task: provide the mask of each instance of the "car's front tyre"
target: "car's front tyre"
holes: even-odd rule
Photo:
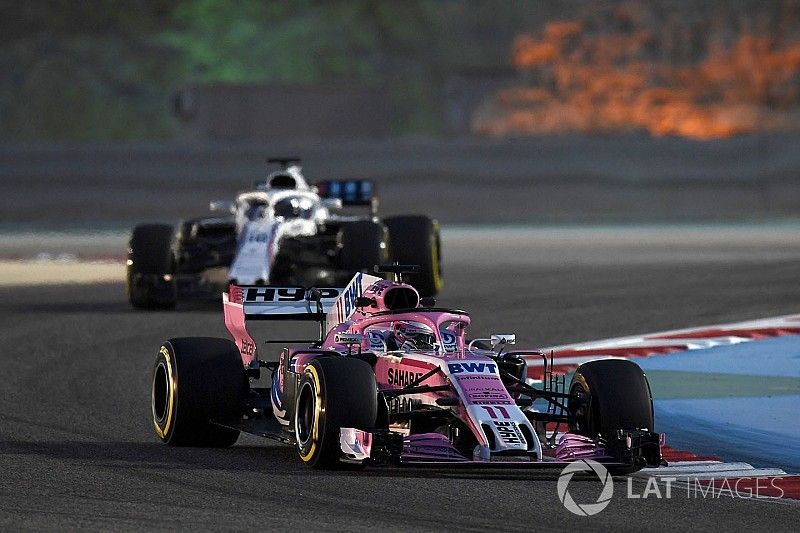
[[[322,357],[313,361],[305,368],[299,384],[295,409],[294,426],[298,455],[303,462],[315,468],[332,468],[339,465],[340,452],[340,429],[349,427],[364,429],[374,427],[377,417],[377,385],[372,367],[363,360],[342,357]]]
[[[569,408],[570,428],[572,432],[593,438],[610,438],[617,429],[645,429],[653,432],[654,420],[652,398],[649,384],[643,371],[638,365],[628,360],[616,359],[606,359],[586,362],[577,368],[571,382]]]

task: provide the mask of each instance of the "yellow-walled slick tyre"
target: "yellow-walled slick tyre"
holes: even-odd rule
[[[224,447],[233,445],[239,437],[239,431],[216,425],[212,421],[223,423],[235,423],[241,419],[247,388],[247,380],[238,349],[230,340],[205,337],[171,339],[162,345],[157,355],[152,374],[151,403],[153,424],[156,435],[161,441],[170,445],[208,447]]]
[[[323,357],[313,361],[306,367],[300,380],[295,411],[294,426],[298,454],[303,462],[315,468],[333,468],[339,465],[340,451],[340,428],[345,427],[365,429],[374,427],[377,416],[377,389],[375,377],[372,367],[362,360],[344,357]]]

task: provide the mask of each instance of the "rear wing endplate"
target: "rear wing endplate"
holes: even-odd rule
[[[348,319],[353,314],[356,309],[356,299],[361,296],[366,288],[383,278],[378,277],[363,273],[357,272],[347,286],[343,289],[341,294],[327,314],[325,318],[325,325],[324,329],[325,333],[329,332],[335,327]]]

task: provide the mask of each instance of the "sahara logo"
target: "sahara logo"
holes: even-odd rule
[[[557,490],[559,498],[566,509],[577,516],[592,516],[599,513],[607,507],[613,495],[613,481],[611,476],[603,465],[593,460],[585,459],[568,464],[562,471],[557,482]],[[585,473],[594,472],[603,484],[601,492],[596,502],[592,503],[577,503],[567,489],[575,473]]]

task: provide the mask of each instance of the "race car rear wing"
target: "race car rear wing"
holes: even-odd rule
[[[317,182],[315,185],[318,193],[321,198],[330,199],[337,199],[341,200],[343,206],[362,206],[369,207],[374,214],[377,210],[378,200],[375,190],[375,183],[371,180],[362,179],[358,180],[328,180]]]
[[[227,293],[223,293],[223,308],[226,327],[240,350],[244,364],[248,365],[257,359],[257,345],[246,329],[245,320],[281,320],[318,321],[320,326],[320,342],[331,329],[351,316],[355,309],[355,300],[363,294],[364,289],[381,278],[358,272],[345,288],[318,288],[259,286],[244,286],[230,285]]]
[[[317,288],[309,289],[300,287],[254,286],[241,286],[231,285],[227,294],[223,295],[224,301],[241,304],[245,318],[260,320],[321,320],[325,315],[335,304],[344,290],[340,288]]]
[[[222,294],[225,325],[238,348],[245,366],[258,365],[258,355],[257,344],[247,330],[246,319],[275,320],[310,320],[319,322],[321,336],[326,312],[331,309],[343,290],[338,288],[307,289],[299,287],[249,286],[230,285],[227,293]]]

